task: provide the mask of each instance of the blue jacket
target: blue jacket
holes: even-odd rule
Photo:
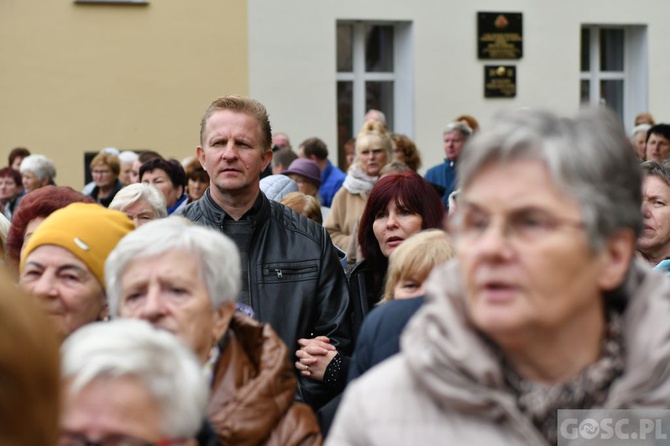
[[[417,297],[408,299],[396,300],[383,304],[375,309],[364,319],[350,364],[348,381],[355,379],[377,364],[392,356],[400,351],[400,336],[407,322],[424,303],[424,297]]]
[[[341,170],[329,161],[328,162],[327,166],[321,174],[322,183],[319,189],[319,194],[321,198],[321,204],[325,207],[331,207],[333,197],[343,184],[346,174]]]
[[[445,191],[442,197],[442,201],[446,209],[448,209],[448,197],[455,189],[457,180],[456,175],[456,162],[447,159],[441,164],[430,168],[426,173],[425,178],[428,182],[445,188]]]

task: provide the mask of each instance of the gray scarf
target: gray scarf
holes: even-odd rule
[[[343,186],[346,190],[355,195],[359,194],[367,197],[379,178],[380,177],[373,177],[366,175],[358,165],[354,164],[349,169],[346,177],[343,183]]]
[[[521,412],[526,415],[550,444],[557,444],[557,409],[589,409],[603,404],[608,396],[610,385],[624,372],[624,353],[622,337],[621,316],[614,311],[609,314],[606,334],[603,342],[601,358],[596,362],[588,366],[573,380],[552,387],[548,387],[525,380],[516,374],[511,366],[503,361],[503,371],[507,382],[517,397],[517,404]]]

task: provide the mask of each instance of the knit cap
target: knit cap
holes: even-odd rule
[[[98,204],[84,203],[74,203],[54,212],[44,220],[27,242],[21,257],[20,268],[21,274],[24,270],[26,260],[30,253],[40,246],[51,245],[62,247],[71,253],[84,263],[105,289],[104,266],[107,257],[121,239],[135,228],[134,224],[124,213],[106,208]]]

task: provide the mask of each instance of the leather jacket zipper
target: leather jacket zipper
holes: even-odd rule
[[[265,275],[276,275],[278,279],[282,279],[286,275],[292,275],[308,273],[315,272],[318,270],[317,266],[306,266],[308,267],[292,268],[267,268]]]

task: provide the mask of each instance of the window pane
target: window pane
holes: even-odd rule
[[[337,24],[337,72],[349,72],[353,71],[353,24]]]
[[[590,81],[588,80],[581,80],[580,83],[580,91],[581,89],[580,98],[580,103],[589,103],[590,101]]]
[[[387,25],[382,26],[376,25],[366,25],[365,29],[366,43],[365,41],[366,60],[366,72],[391,72],[394,70],[393,49],[393,26]]]
[[[624,105],[623,101],[624,91],[624,84],[623,80],[602,80],[600,83],[600,93],[601,103],[612,109],[623,123],[623,115]]]
[[[590,71],[590,29],[586,28],[582,28],[581,33],[581,71]]]
[[[388,129],[392,131],[394,119],[393,113],[394,105],[394,81],[370,81],[366,83],[366,110],[374,109],[382,111],[385,115]]]
[[[353,82],[347,81],[337,82],[337,105],[338,147],[338,160],[339,166],[345,166],[345,156],[344,146],[347,141],[353,137]]]
[[[600,29],[600,67],[601,71],[624,71],[624,31],[621,29]]]

